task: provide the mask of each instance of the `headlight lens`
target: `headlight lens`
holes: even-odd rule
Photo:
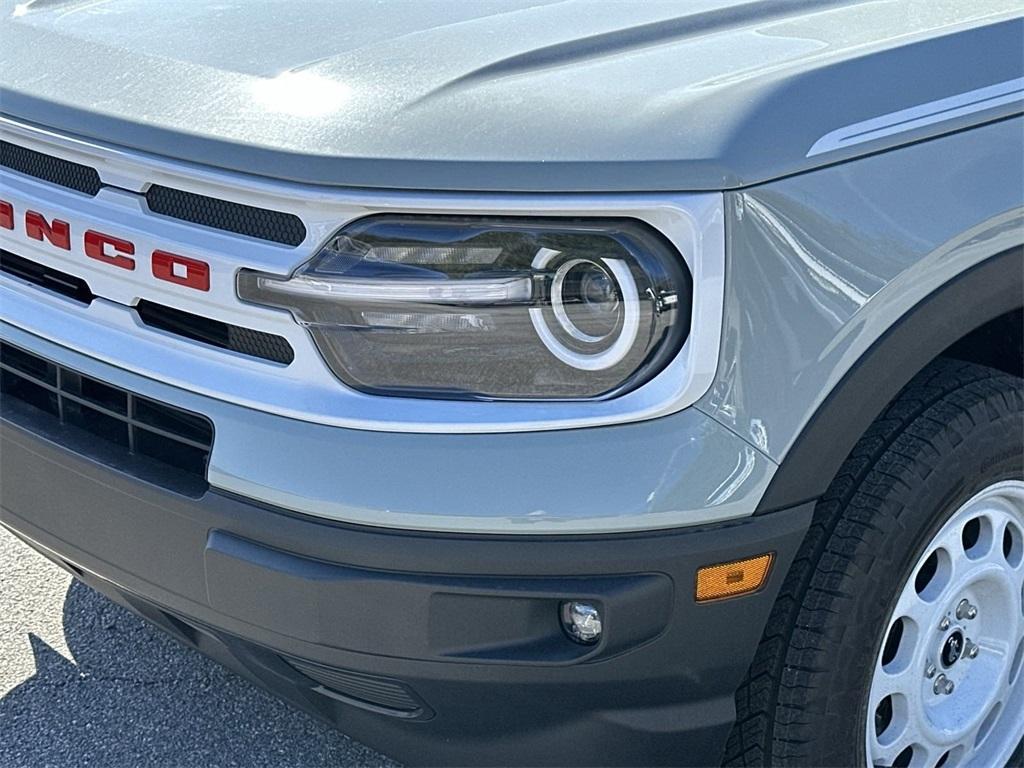
[[[310,261],[288,278],[242,270],[238,277],[238,296],[249,302],[288,309],[308,329],[329,367],[343,382],[359,390],[382,394],[469,399],[588,399],[615,396],[650,379],[679,351],[689,329],[691,278],[679,254],[648,226],[629,220],[449,218],[386,215],[362,219],[344,228]]]

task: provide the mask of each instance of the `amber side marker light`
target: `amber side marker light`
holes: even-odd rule
[[[703,567],[698,570],[696,580],[696,601],[700,603],[747,594],[758,590],[766,581],[774,559],[774,553],[768,553],[756,557]]]

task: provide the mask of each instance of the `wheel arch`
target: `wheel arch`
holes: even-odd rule
[[[760,502],[755,515],[810,501],[823,495],[839,469],[865,431],[902,389],[935,358],[947,355],[1012,371],[1019,363],[1021,338],[1020,325],[1024,304],[1024,246],[1018,245],[991,257],[960,273],[911,308],[858,359],[806,424],[787,453]],[[1004,355],[995,336],[1000,328],[1017,330],[1007,341],[1010,351]]]

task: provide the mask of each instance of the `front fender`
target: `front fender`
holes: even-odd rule
[[[1023,304],[1024,278],[1020,247],[1024,241],[1024,119],[1019,117],[727,195],[727,276],[725,322],[717,380],[697,406],[781,464],[758,509],[767,510],[812,499],[822,493],[859,437],[884,407],[926,363],[976,327]]]

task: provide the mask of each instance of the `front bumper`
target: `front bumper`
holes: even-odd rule
[[[212,492],[195,501],[132,479],[38,437],[24,427],[5,422],[0,450],[3,488],[1,522],[39,550],[192,645],[357,738],[410,763],[621,764],[717,764],[734,715],[733,694],[750,661],[779,586],[808,522],[805,508],[701,530],[592,538],[480,538],[377,531],[310,520]],[[755,596],[696,606],[691,593],[696,567],[771,550],[779,558],[767,587]],[[592,597],[606,605],[607,638],[592,651],[559,635],[556,609],[560,597]],[[285,659],[322,664],[318,681],[300,672]],[[354,672],[336,688],[323,685],[333,671]],[[383,706],[402,690],[416,706]]]
[[[355,737],[411,764],[717,764],[734,717],[733,694],[750,662],[780,585],[809,522],[808,507],[703,526],[599,535],[498,535],[377,528],[299,514],[214,488],[189,496],[98,460],[70,432],[42,423],[51,416],[6,397],[0,405],[0,522],[47,556],[184,641]],[[692,596],[698,567],[772,551],[777,557],[767,585],[752,596],[698,606]],[[557,611],[562,600],[584,597],[601,604],[606,632],[595,646],[575,645],[561,630]],[[378,486],[383,495],[427,473],[438,453],[425,451],[394,455],[358,487]],[[523,446],[514,441],[505,452],[497,436],[474,436],[487,447],[487,466],[515,466]],[[416,483],[401,492],[423,494],[423,508],[459,490]],[[529,477],[533,492],[542,494],[565,476],[539,473]],[[467,476],[463,492],[476,493],[477,479]],[[215,444],[226,437],[217,413]],[[505,489],[498,484],[489,494],[498,504]]]

